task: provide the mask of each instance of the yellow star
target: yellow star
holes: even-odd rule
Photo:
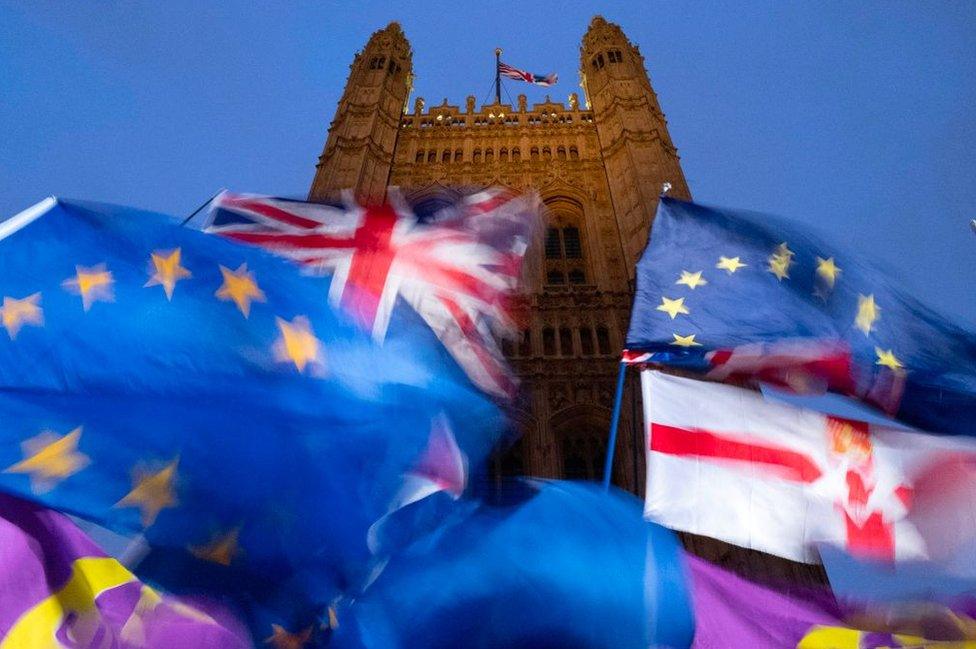
[[[695,342],[695,334],[684,336],[674,333],[673,334],[674,339],[670,344],[682,347],[702,346],[700,343]]]
[[[191,553],[198,558],[225,566],[229,566],[238,552],[238,538],[241,527],[236,527],[225,534],[216,536],[205,546],[189,547]]]
[[[230,270],[221,265],[220,270],[223,276],[223,283],[215,294],[221,300],[234,302],[245,317],[249,316],[250,305],[252,300],[262,302],[266,301],[265,295],[256,282],[252,273],[248,272],[246,262],[235,271]]]
[[[285,362],[289,361],[293,362],[299,372],[303,372],[307,364],[322,361],[321,342],[315,337],[307,318],[298,315],[290,323],[281,318],[276,318],[277,324],[282,335],[281,339],[276,343],[275,350],[278,360]]]
[[[115,504],[116,507],[138,507],[141,511],[142,523],[145,528],[153,524],[159,513],[165,508],[175,507],[178,503],[173,487],[178,460],[174,460],[160,470],[155,472],[137,469],[133,479],[133,488],[128,494]]]
[[[694,289],[699,286],[709,283],[702,276],[702,270],[694,273],[682,270],[680,278],[675,283],[679,285],[683,284],[688,286],[689,288]]]
[[[62,437],[50,431],[46,431],[22,443],[25,459],[6,469],[5,473],[29,473],[32,489],[36,493],[42,493],[51,489],[59,482],[83,469],[90,464],[90,459],[85,454],[78,452],[77,447],[83,428],[78,427]]]
[[[293,634],[278,624],[272,624],[273,635],[264,640],[264,644],[271,644],[276,649],[300,649],[306,645],[310,640],[312,632],[312,627],[309,627],[302,631]]]
[[[0,309],[0,322],[6,329],[11,339],[15,338],[21,327],[25,324],[43,326],[43,312],[40,306],[41,294],[35,293],[22,299],[16,299],[9,297],[3,297],[3,305]]]
[[[880,318],[880,314],[881,308],[875,303],[873,294],[866,296],[858,294],[858,311],[855,320],[855,326],[863,332],[867,336],[872,331],[874,323]]]
[[[740,261],[740,257],[736,256],[731,258],[723,256],[720,256],[720,261],[714,266],[718,269],[726,270],[729,274],[733,274],[739,269],[749,265]]]
[[[143,287],[149,287],[157,285],[163,286],[167,299],[171,300],[176,283],[181,280],[192,277],[191,273],[185,268],[180,265],[181,249],[177,248],[169,251],[154,251],[151,255],[151,260],[149,268],[150,278]]]
[[[62,287],[75,294],[81,295],[85,311],[89,310],[92,304],[97,301],[103,301],[110,302],[114,301],[114,293],[113,289],[114,279],[112,273],[106,270],[105,264],[99,264],[91,268],[76,266],[76,276],[62,282]]]
[[[834,287],[837,277],[842,271],[835,263],[833,257],[825,259],[817,256],[817,265],[816,274],[824,280],[830,288]]]
[[[670,299],[666,297],[662,296],[662,301],[661,305],[657,306],[656,310],[662,311],[668,314],[672,320],[680,313],[683,314],[690,314],[689,310],[683,304],[685,298]]]
[[[903,371],[904,365],[895,356],[892,350],[883,350],[880,348],[876,347],[875,350],[878,359],[875,364],[887,367],[896,372]]]

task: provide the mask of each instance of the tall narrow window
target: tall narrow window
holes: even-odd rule
[[[566,151],[565,147],[561,146],[560,146],[558,147],[557,148],[557,158],[561,160],[565,160],[567,157]]]
[[[476,148],[474,151],[473,156],[473,161],[476,163],[480,163],[482,158],[482,152],[480,148]]]
[[[562,228],[562,233],[565,250],[565,256],[569,259],[578,259],[582,258],[582,251],[579,232],[578,228],[571,226]]]
[[[532,349],[531,330],[527,329],[522,332],[521,339],[519,342],[518,355],[523,358],[530,358],[533,354]]]
[[[571,329],[563,327],[559,329],[560,352],[561,356],[572,356],[574,353],[574,349]]]
[[[562,253],[559,228],[549,227],[546,232],[545,249],[545,255],[547,259],[558,259],[562,258]]]
[[[543,349],[543,354],[546,356],[556,356],[556,342],[554,329],[548,327],[543,329],[542,333]]]
[[[581,285],[586,283],[585,274],[583,270],[579,268],[572,268],[567,274],[569,284],[577,285]]]
[[[592,331],[590,327],[584,326],[579,329],[579,333],[581,346],[581,354],[584,356],[592,356],[594,352],[594,347],[592,335]]]
[[[565,274],[560,270],[557,269],[553,270],[548,270],[546,277],[547,284],[552,285],[562,285],[566,283]]]
[[[463,153],[461,148],[455,150],[454,155],[454,162],[461,162],[463,158]]]
[[[608,329],[603,325],[596,327],[597,346],[600,355],[610,355],[610,342]]]
[[[579,153],[577,147],[573,146],[572,145],[569,149],[569,154],[571,159],[574,160],[578,160],[579,158]]]
[[[485,152],[485,162],[488,163],[492,163],[494,159],[494,152],[493,148],[487,148]]]
[[[552,155],[550,147],[546,146],[542,148],[542,154],[544,159],[551,159]]]
[[[446,163],[450,162],[451,160],[451,151],[449,150],[443,150],[441,158],[441,162]]]
[[[512,149],[512,161],[514,162],[518,162],[521,160],[520,149],[516,147]]]
[[[428,154],[427,161],[428,163],[432,163],[436,162],[436,155],[437,157],[436,151],[429,151]]]
[[[508,162],[509,158],[509,153],[507,148],[504,147],[499,150],[499,158],[501,162]]]
[[[423,149],[417,151],[415,162],[418,163],[422,163],[425,157],[425,153]]]
[[[532,147],[530,151],[530,160],[535,161],[539,159],[539,151],[538,147]]]

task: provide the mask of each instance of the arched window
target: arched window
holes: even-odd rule
[[[425,157],[425,153],[422,149],[417,151],[415,162],[418,163],[422,163]]]
[[[520,149],[518,147],[514,147],[512,150],[512,160],[515,162],[519,162],[521,159],[520,153]]]
[[[454,162],[461,162],[463,158],[463,154],[462,149],[459,148],[454,151]]]
[[[566,154],[566,150],[564,146],[560,146],[558,147],[557,148],[557,158],[561,160],[565,160],[567,156]]]
[[[538,147],[532,147],[530,151],[530,160],[535,161],[539,159],[539,151]]]
[[[570,158],[573,160],[578,160],[579,158],[579,153],[577,147],[573,146],[572,145],[569,149]]]
[[[442,153],[441,160],[441,162],[446,163],[451,161],[451,152],[449,149],[445,149]]]
[[[507,162],[509,159],[509,153],[507,148],[504,147],[499,150],[499,158],[501,162]]]
[[[543,352],[544,356],[556,356],[556,342],[554,329],[550,327],[547,327],[542,330]]]
[[[610,355],[610,342],[608,329],[604,326],[601,325],[596,328],[596,334],[598,351],[600,355]]]
[[[548,160],[552,158],[552,155],[550,147],[546,146],[544,146],[542,152],[543,158]]]
[[[480,148],[476,148],[474,151],[473,156],[473,162],[476,163],[480,163],[481,161],[482,156],[482,152]]]
[[[436,162],[436,155],[437,157],[436,151],[432,151],[434,150],[428,152],[427,161],[428,163],[432,163]]]
[[[594,346],[591,327],[584,326],[579,328],[579,334],[581,346],[581,355],[586,356],[592,356],[594,353]]]
[[[608,54],[608,59],[610,63],[618,63],[622,61],[622,56],[620,50],[610,50],[606,53]]]
[[[562,441],[563,477],[567,479],[584,480],[595,480],[602,477],[603,466],[606,453],[606,444],[600,431],[587,425],[582,429],[568,431],[562,435]]]
[[[533,355],[531,335],[531,330],[527,329],[522,332],[521,339],[519,342],[518,355],[523,358],[528,358]]]
[[[560,354],[563,356],[572,356],[574,353],[574,348],[572,336],[572,330],[563,326],[559,331]]]
[[[494,153],[493,148],[488,147],[485,151],[485,163],[492,163],[494,159]]]
[[[384,68],[386,61],[385,57],[380,57],[377,62],[376,69],[380,69],[381,70]]]

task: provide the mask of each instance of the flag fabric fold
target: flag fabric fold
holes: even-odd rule
[[[108,556],[64,516],[8,495],[0,495],[0,647],[112,647],[130,649],[172,646],[242,649],[252,646],[247,631],[214,603],[193,605],[160,593],[142,583],[116,560]]]
[[[967,598],[944,603],[915,602],[910,605],[868,605],[852,600],[839,601],[825,588],[756,583],[690,555],[687,560],[696,624],[693,649],[886,649],[925,647],[935,649],[971,649],[976,646],[976,602]]]
[[[976,466],[976,441],[967,438],[935,436],[851,420],[764,400],[759,393],[727,385],[693,380],[646,370],[641,374],[647,436],[647,464],[646,515],[663,525],[799,561],[818,563],[817,544],[830,543],[857,557],[882,561],[927,560],[950,564],[962,554],[971,561],[976,538],[972,500],[976,487],[972,467]]]
[[[498,62],[498,73],[504,77],[546,87],[557,84],[558,76],[555,72],[548,75],[539,75],[524,71],[502,62]]]
[[[475,466],[484,461],[504,427],[504,417],[495,403],[474,386],[424,321],[410,309],[393,308],[382,344],[329,304],[330,278],[304,275],[292,264],[258,249],[184,227],[162,215],[109,205],[52,199],[0,224],[0,396],[0,489],[129,535],[141,534],[150,552],[143,562],[165,586],[183,586],[208,570],[215,592],[272,612],[263,628],[252,628],[256,638],[271,637],[273,624],[291,632],[320,625],[308,618],[350,583],[357,583],[370,557],[366,532],[387,510],[410,472],[423,460],[433,422],[446,418],[459,451]],[[296,610],[305,619],[284,620]]]
[[[627,494],[606,491],[596,485],[553,481],[514,481],[505,484],[500,496],[491,501],[461,501],[435,528],[392,555],[365,590],[338,608],[339,625],[331,646],[356,649],[415,647],[436,648],[553,647],[605,648],[688,647],[693,631],[685,574],[676,535],[642,519],[638,500]]]
[[[803,393],[827,389],[858,398],[911,425],[937,434],[976,435],[976,334],[951,323],[904,292],[897,280],[835,243],[827,243],[776,217],[699,205],[661,197],[650,241],[637,266],[637,290],[627,341],[630,358],[694,371],[716,381],[768,381]]]

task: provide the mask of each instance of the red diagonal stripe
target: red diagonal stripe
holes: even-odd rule
[[[784,479],[805,483],[815,482],[823,473],[810,457],[801,453],[788,449],[756,442],[747,442],[733,439],[700,429],[687,429],[656,423],[651,423],[650,450],[674,456],[732,460],[743,462],[766,469]]]
[[[248,210],[269,218],[297,227],[308,228],[314,228],[320,226],[320,222],[302,217],[298,215],[276,207],[262,199],[254,199],[234,197],[224,197],[217,206]]]

